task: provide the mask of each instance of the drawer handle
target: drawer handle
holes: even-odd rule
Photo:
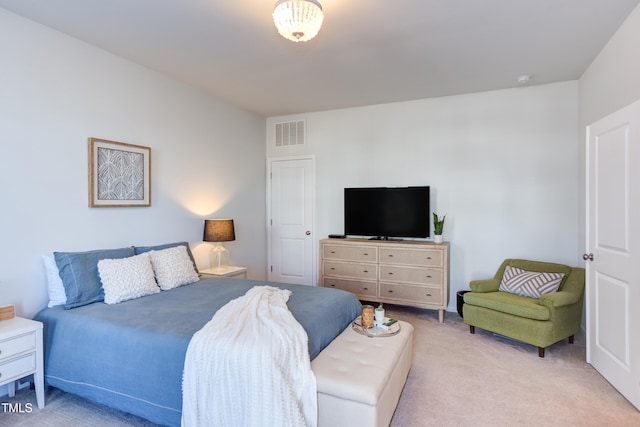
[[[389,254],[388,257],[394,257],[394,255],[393,254]]]
[[[430,275],[425,276],[428,278],[429,278],[433,277]]]
[[[329,253],[334,254],[335,254],[335,251],[332,251]]]
[[[367,290],[369,289],[366,287],[362,289]]]
[[[332,270],[335,270],[335,268],[333,267],[329,268]]]
[[[432,295],[429,293],[427,294],[425,295],[429,297]]]
[[[331,287],[335,287],[335,284],[330,284]]]
[[[367,253],[363,253],[363,256],[367,256],[370,254]]]
[[[368,273],[368,270],[365,270],[362,272],[367,273]]]
[[[388,293],[393,293],[393,290],[388,290]]]
[[[429,260],[433,259],[429,256],[426,258]]]
[[[395,274],[392,272],[387,273],[390,275],[391,275]]]

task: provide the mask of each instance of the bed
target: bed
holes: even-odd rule
[[[211,319],[216,311],[229,301],[243,295],[254,286],[268,285],[291,290],[292,294],[287,304],[292,314],[305,329],[309,339],[309,354],[312,359],[349,325],[361,310],[360,302],[351,294],[340,290],[248,280],[203,276],[198,282],[115,304],[108,304],[98,301],[69,309],[59,306],[47,308],[38,313],[35,319],[44,323],[45,349],[45,384],[120,410],[134,414],[159,424],[174,426],[180,426],[182,399],[181,383],[186,350],[192,335]]]

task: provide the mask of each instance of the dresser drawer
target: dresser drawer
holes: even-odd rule
[[[396,264],[429,267],[443,267],[443,253],[441,250],[419,249],[386,248],[380,248],[380,263],[389,264]]]
[[[3,384],[9,381],[21,378],[35,371],[36,367],[36,354],[34,352],[21,357],[0,363],[0,384]]]
[[[417,284],[442,285],[443,281],[443,269],[434,269],[411,267],[405,267],[393,265],[380,265],[380,281],[412,283]]]
[[[378,248],[374,246],[359,246],[337,245],[327,244],[323,246],[323,259],[335,259],[348,261],[377,262],[378,256]]]
[[[330,278],[323,278],[323,286],[329,288],[334,288],[344,290],[352,293],[358,295],[374,297],[374,299],[377,295],[377,286],[376,282],[368,282],[353,280]]]
[[[29,333],[10,338],[2,341],[0,341],[0,362],[15,355],[22,353],[26,351],[35,349],[36,343],[36,337],[35,332],[29,332]]]
[[[334,261],[323,261],[323,276],[344,276],[359,279],[366,279],[377,280],[377,264],[372,264],[346,263]]]
[[[380,298],[391,299],[408,300],[427,304],[442,305],[442,289],[437,288],[422,286],[402,285],[380,282]]]

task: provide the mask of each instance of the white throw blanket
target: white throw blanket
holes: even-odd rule
[[[207,324],[192,337],[186,355],[183,377],[183,394],[182,423],[183,427],[298,426],[312,427],[317,425],[317,390],[315,377],[311,369],[306,332],[289,311],[286,304],[292,291],[267,286],[255,286],[243,296],[231,301],[221,308]]]

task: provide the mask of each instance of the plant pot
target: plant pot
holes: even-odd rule
[[[443,243],[443,239],[442,235],[434,235],[434,240],[433,238],[434,243]]]

